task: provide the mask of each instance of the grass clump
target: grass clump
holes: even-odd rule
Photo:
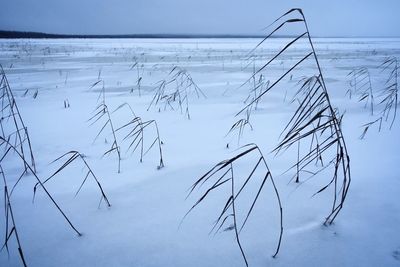
[[[112,141],[111,146],[103,155],[104,156],[108,155],[112,153],[116,153],[118,158],[118,173],[120,173],[121,169],[121,156],[120,147],[117,140],[116,133],[116,129],[114,126],[108,107],[105,103],[105,101],[101,102],[96,108],[94,112],[95,114],[87,121],[91,122],[91,126],[99,121],[102,121],[102,125],[95,138],[93,142],[94,143],[108,125],[112,137]]]
[[[1,112],[0,125],[1,135],[4,139],[13,144],[13,146],[17,149],[24,160],[22,161],[24,165],[24,171],[28,173],[29,165],[35,172],[36,170],[35,160],[27,127],[26,126],[19,111],[19,109],[6,76],[4,70],[0,64],[0,98]]]
[[[156,89],[155,93],[149,105],[147,111],[153,106],[159,106],[159,112],[162,106],[165,111],[168,107],[172,110],[179,109],[182,115],[184,113],[187,118],[190,119],[189,102],[189,97],[194,93],[198,98],[202,97],[206,98],[206,96],[193,80],[189,73],[185,70],[179,67],[175,66],[170,72],[167,78],[161,81]]]
[[[67,158],[59,168],[50,176],[45,180],[44,180],[42,184],[46,183],[52,179],[66,168],[76,161],[81,161],[86,169],[86,174],[83,180],[75,194],[76,197],[80,191],[87,180],[90,176],[94,180],[101,193],[101,199],[100,197],[99,207],[103,199],[109,208],[111,205],[103,189],[103,188],[95,174],[87,162],[84,155],[76,151],[70,151],[66,153],[55,159],[52,163],[55,163],[62,160],[63,158]],[[34,187],[34,196],[35,196],[37,188],[40,184],[36,183]]]
[[[306,19],[302,10],[298,8],[293,8],[274,21],[269,27],[279,23],[271,32],[250,51],[249,55],[253,54],[259,46],[271,38],[281,29],[293,24],[299,24],[303,26],[301,32],[289,41],[252,75],[245,84],[272,64],[277,63],[280,57],[298,42],[303,39],[307,40],[310,50],[302,55],[274,81],[263,91],[240,111],[236,114],[241,114],[280,84],[305,62],[310,60],[315,64],[316,74],[309,77],[304,80],[294,96],[295,102],[299,103],[296,110],[282,131],[281,140],[274,150],[277,153],[284,152],[300,141],[309,143],[309,149],[298,156],[297,161],[288,170],[295,169],[297,173],[308,173],[313,176],[333,165],[334,169],[331,179],[316,193],[321,193],[331,186],[334,188],[332,208],[325,220],[325,224],[331,224],[342,209],[347,195],[351,180],[350,165],[350,159],[341,126],[342,117],[332,105],[325,80],[322,71],[311,37]],[[319,162],[321,167],[316,171],[307,170]],[[326,165],[323,160],[324,156],[329,158]]]
[[[366,101],[365,106],[370,105],[371,115],[372,116],[376,115],[374,119],[362,125],[363,131],[359,139],[364,139],[368,131],[371,127],[376,125],[378,127],[378,131],[380,132],[385,122],[389,122],[389,130],[391,129],[395,121],[397,115],[398,99],[398,63],[396,57],[390,57],[385,59],[383,63],[378,67],[381,69],[381,73],[384,72],[388,75],[382,88],[377,96],[378,103],[374,105],[374,99],[369,72],[365,67],[357,69],[350,73],[353,76],[351,84],[354,88],[354,92],[361,92],[359,101]],[[374,107],[379,112],[374,112]]]
[[[353,94],[358,95],[358,102],[365,102],[365,108],[369,107],[372,117],[374,114],[374,97],[371,80],[370,74],[369,70],[365,67],[361,67],[355,69],[348,74],[351,78],[350,86],[352,87],[347,91],[347,93],[351,99]]]
[[[22,249],[19,236],[16,227],[16,222],[13,213],[11,202],[13,192],[21,180],[24,175],[31,174],[36,181],[38,185],[42,188],[49,200],[54,206],[66,221],[69,226],[78,236],[82,235],[73,224],[50,193],[44,184],[35,171],[26,160],[17,147],[16,147],[7,140],[4,137],[0,136],[0,147],[5,151],[0,160],[0,171],[3,178],[4,187],[5,193],[5,213],[6,225],[5,233],[6,238],[2,248],[6,248],[8,252],[8,244],[12,236],[14,235],[16,239],[18,247],[19,254],[22,262],[24,266],[27,266]],[[8,180],[9,179],[4,169],[5,163],[9,157],[14,159],[22,161],[26,169],[21,170],[19,177],[11,188],[9,191]]]
[[[138,148],[140,151],[140,162],[142,162],[145,155],[156,145],[158,148],[159,160],[159,164],[156,169],[160,169],[164,167],[164,163],[162,149],[162,142],[160,138],[159,129],[156,121],[154,120],[143,121],[141,117],[137,116],[133,110],[128,103],[123,103],[113,112],[116,112],[124,107],[128,107],[130,112],[132,115],[132,119],[115,130],[123,135],[123,141],[127,141],[129,144],[127,151],[131,151],[132,155]],[[150,144],[146,146],[145,138],[150,137]],[[145,133],[147,130],[151,131],[147,134]]]
[[[242,147],[242,151],[234,156],[218,163],[197,180],[190,188],[188,196],[194,193],[196,189],[201,191],[200,196],[194,204],[185,215],[183,219],[199,205],[205,201],[209,195],[219,190],[221,191],[223,187],[228,188],[229,193],[226,197],[226,202],[211,229],[210,233],[215,232],[216,233],[225,226],[230,225],[224,231],[234,230],[236,242],[241,252],[244,262],[248,267],[248,261],[240,237],[240,232],[244,229],[261,194],[267,181],[270,181],[273,188],[279,209],[280,225],[280,229],[278,243],[275,251],[273,257],[277,255],[279,251],[282,239],[283,231],[283,219],[282,206],[279,194],[270,170],[268,166],[265,158],[258,146],[254,144],[249,144]],[[252,181],[256,181],[261,182],[255,194],[251,200],[251,204],[248,210],[245,211],[245,215],[242,219],[242,223],[238,224],[238,218],[240,214],[236,207],[239,201],[247,200],[240,197]],[[246,156],[254,155],[258,159],[251,164],[252,168],[250,172],[244,177],[238,177],[235,173],[236,165],[241,161],[245,161]],[[207,183],[211,185],[202,190],[203,185]],[[257,174],[255,172],[262,172],[261,176]]]

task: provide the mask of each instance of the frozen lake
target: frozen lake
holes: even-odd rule
[[[192,184],[218,162],[236,155],[242,144],[255,143],[261,149],[273,176],[282,201],[284,229],[280,253],[272,259],[279,234],[279,213],[271,184],[267,184],[242,235],[242,244],[250,266],[398,266],[400,262],[400,167],[400,125],[397,116],[390,130],[392,112],[379,131],[377,123],[371,126],[362,140],[364,125],[379,118],[383,111],[382,94],[391,69],[382,69],[382,63],[389,57],[400,58],[400,38],[361,39],[339,38],[317,38],[313,40],[332,105],[343,115],[342,128],[350,156],[352,181],[344,207],[332,225],[322,226],[332,206],[332,187],[314,196],[332,177],[333,166],[312,177],[305,172],[300,178],[300,183],[293,183],[294,170],[287,171],[297,160],[297,146],[277,156],[272,151],[281,139],[281,133],[299,105],[294,96],[304,78],[316,74],[315,62],[308,59],[260,99],[242,133],[235,131],[228,133],[234,123],[246,116],[236,115],[253,98],[255,82],[263,81],[264,90],[311,50],[306,40],[301,40],[251,79],[252,75],[261,68],[292,39],[274,38],[248,55],[261,39],[0,39],[0,60],[23,119],[28,129],[37,166],[37,175],[44,181],[62,164],[51,162],[68,151],[76,150],[83,154],[102,185],[112,206],[98,205],[100,197],[96,183],[89,179],[75,198],[74,196],[86,174],[82,164],[71,165],[47,183],[49,191],[83,236],[79,237],[71,230],[40,188],[32,204],[34,180],[32,175],[25,175],[11,196],[16,225],[28,266],[245,266],[229,222],[215,235],[209,233],[224,205],[229,188],[212,194],[180,224],[183,217],[200,195],[185,199]],[[102,156],[113,144],[113,136],[108,124],[95,141],[104,122],[90,120],[99,104],[106,104],[115,129],[124,125],[135,116],[125,103],[144,121],[155,120],[158,126],[165,168],[158,169],[160,161],[154,128],[148,128],[143,139],[145,148],[151,148],[140,163],[139,149],[132,153],[129,141],[117,133],[116,139],[121,151],[120,174],[117,153]],[[370,109],[371,99],[354,90],[354,79],[350,72],[360,68],[367,70],[374,99],[374,114]],[[5,249],[0,254],[0,266],[21,266],[16,243],[13,237],[8,244],[10,257]],[[18,180],[21,165],[11,157],[1,163],[10,187]],[[186,88],[179,101],[160,99],[158,103],[153,102],[165,81],[165,90]],[[242,160],[235,168],[237,175],[245,176],[255,160]],[[189,75],[173,79],[178,69]],[[249,195],[257,191],[258,184],[250,185]],[[0,220],[0,229],[6,229],[5,220]],[[0,205],[0,213],[4,214],[4,205]],[[193,84],[205,95],[198,94]]]

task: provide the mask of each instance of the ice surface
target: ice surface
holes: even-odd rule
[[[84,154],[101,182],[112,205],[110,209],[103,205],[98,208],[99,195],[95,183],[89,180],[75,199],[74,194],[85,174],[80,164],[71,167],[47,185],[50,191],[83,236],[77,238],[40,189],[32,205],[34,179],[27,175],[14,192],[11,198],[24,253],[29,266],[245,266],[231,230],[214,235],[208,233],[225,200],[218,192],[187,217],[178,230],[181,220],[196,198],[185,199],[191,184],[216,163],[233,155],[238,147],[237,134],[226,135],[232,124],[239,118],[234,116],[243,106],[250,86],[238,87],[252,75],[253,66],[244,56],[260,40],[254,39],[107,39],[23,40],[0,40],[0,59],[30,134],[39,176],[45,180],[58,166],[49,163],[67,151],[78,150]],[[313,63],[308,61],[280,86],[266,95],[251,119],[253,131],[246,129],[239,144],[257,143],[267,159],[282,197],[284,213],[284,232],[281,250],[276,259],[272,258],[278,234],[278,215],[270,186],[265,192],[244,233],[243,242],[251,266],[400,266],[400,203],[400,153],[400,123],[396,121],[390,132],[386,123],[379,134],[376,127],[370,129],[363,141],[359,139],[363,124],[372,120],[363,104],[345,96],[349,83],[348,73],[357,66],[369,67],[374,88],[378,94],[388,76],[378,68],[387,56],[400,56],[400,39],[315,39],[316,48],[334,107],[345,113],[343,129],[350,153],[353,179],[345,206],[333,225],[328,227],[321,225],[331,206],[331,190],[312,197],[329,177],[329,171],[299,185],[289,181],[294,173],[284,173],[296,156],[290,153],[276,157],[270,153],[279,140],[279,135],[294,109],[289,100],[296,88],[296,80],[315,71]],[[86,121],[92,116],[102,84],[89,89],[100,78],[104,83],[107,104],[112,110],[126,101],[144,120],[155,119],[159,125],[166,168],[157,171],[158,160],[156,151],[152,149],[141,164],[136,154],[125,153],[128,144],[121,141],[122,160],[121,173],[117,173],[117,155],[101,156],[109,148],[110,132],[106,132],[93,144],[98,128]],[[166,78],[174,65],[186,69],[208,97],[198,99],[192,95],[189,101],[191,121],[177,110],[151,108],[147,110],[159,81]],[[296,58],[308,51],[307,43],[302,42],[283,57],[264,74],[270,80],[284,72]],[[258,51],[254,67],[259,68],[284,43],[285,39],[275,39]],[[14,242],[10,241],[10,258],[4,249],[0,255],[0,266],[22,266]],[[18,166],[11,161],[7,164],[9,184],[17,179]],[[131,119],[129,112],[111,114],[116,125],[121,125]],[[142,96],[138,97],[135,61],[139,64],[142,77]],[[0,229],[5,229],[4,220],[0,220]],[[71,108],[63,108],[67,98]],[[240,168],[245,169],[249,163],[242,162]],[[37,89],[37,98],[32,97]]]

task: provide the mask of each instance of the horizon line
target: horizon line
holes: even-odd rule
[[[267,34],[243,34],[221,33],[210,34],[208,33],[150,33],[128,34],[70,34],[50,33],[31,31],[0,30],[0,39],[22,39],[26,38],[35,39],[76,39],[122,39],[135,38],[139,39],[152,38],[154,39],[159,38],[169,38],[174,39],[185,38],[189,39],[202,38],[264,38]],[[400,38],[400,36],[315,36],[312,38]],[[295,36],[297,35],[276,35],[275,38],[286,38]]]

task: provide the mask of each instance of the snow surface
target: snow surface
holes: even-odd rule
[[[226,200],[224,192],[215,193],[188,216],[179,227],[182,218],[196,200],[195,196],[185,199],[191,184],[219,161],[235,155],[235,149],[242,145],[254,142],[263,150],[283,201],[284,231],[281,250],[277,258],[272,258],[279,233],[279,217],[271,185],[264,192],[243,234],[242,241],[250,266],[400,266],[400,167],[400,123],[397,119],[391,131],[386,123],[380,133],[375,126],[369,130],[364,140],[359,139],[363,124],[373,119],[361,103],[344,95],[349,87],[348,73],[357,66],[369,67],[374,88],[377,92],[383,88],[387,74],[380,71],[379,66],[387,56],[400,56],[400,39],[327,39],[314,39],[333,105],[344,112],[343,130],[351,158],[352,182],[345,206],[332,226],[321,225],[331,209],[332,190],[313,196],[329,178],[329,171],[298,185],[290,181],[293,173],[284,173],[296,156],[292,153],[275,157],[271,151],[279,141],[279,135],[295,108],[287,99],[296,89],[296,80],[316,70],[313,61],[306,62],[288,79],[264,98],[250,119],[254,130],[246,129],[238,145],[237,133],[226,135],[232,125],[239,117],[234,116],[243,106],[250,86],[238,87],[252,75],[252,64],[246,67],[244,56],[258,43],[258,39],[142,39],[0,40],[0,59],[30,134],[39,176],[44,180],[59,166],[50,162],[67,151],[77,150],[83,153],[102,184],[112,206],[98,205],[100,195],[94,182],[90,179],[75,198],[75,193],[85,175],[81,164],[75,164],[49,182],[48,189],[83,236],[77,237],[39,188],[34,204],[32,200],[34,180],[32,176],[25,176],[14,192],[11,199],[23,250],[29,266],[245,266],[232,230],[209,235],[212,224]],[[158,170],[157,150],[151,150],[140,164],[137,154],[125,153],[128,144],[121,141],[122,158],[121,173],[117,173],[117,154],[101,157],[110,145],[111,136],[108,130],[93,143],[100,126],[87,122],[96,106],[101,85],[89,87],[98,80],[99,73],[105,87],[107,104],[111,110],[126,102],[145,120],[153,119],[157,121],[163,145],[165,168]],[[191,119],[176,111],[153,108],[147,109],[159,81],[165,78],[174,66],[185,68],[206,95],[207,99],[191,96],[189,103]],[[303,41],[264,74],[271,80],[284,72],[296,58],[310,50]],[[274,39],[257,52],[256,68],[260,67],[287,39]],[[9,257],[4,249],[0,254],[0,266],[22,266],[15,242],[12,238]],[[136,67],[130,68],[136,62],[143,64],[142,97],[138,96]],[[116,125],[121,125],[131,119],[129,112],[122,110],[111,115]],[[17,179],[19,166],[10,161],[7,165],[9,185]],[[237,168],[239,174],[252,164],[244,159]],[[69,100],[70,108],[64,109],[64,99]],[[0,229],[5,229],[4,220],[0,220]],[[39,95],[34,99],[33,94],[37,90]]]

